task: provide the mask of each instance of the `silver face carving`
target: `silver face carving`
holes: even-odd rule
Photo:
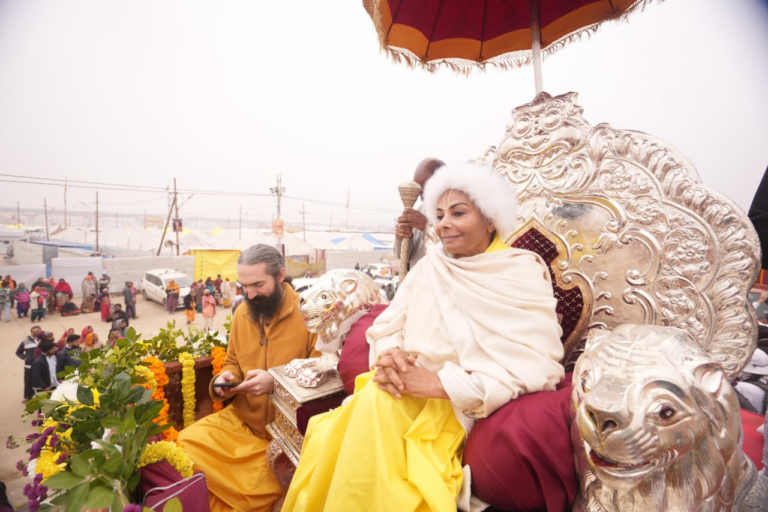
[[[325,352],[334,352],[340,350],[341,346],[340,336],[342,323],[357,314],[369,311],[373,305],[387,303],[381,296],[377,286],[371,277],[360,271],[341,269],[327,272],[320,278],[313,287],[301,294],[300,303],[300,311],[308,331],[319,334],[317,348]]]
[[[739,443],[742,434],[737,397],[720,364],[705,352],[692,337],[681,330],[650,325],[622,325],[609,334],[593,337],[575,366],[572,397],[572,434],[581,486],[581,492],[575,510],[605,511],[644,510],[737,510],[757,477],[754,465],[743,453]]]

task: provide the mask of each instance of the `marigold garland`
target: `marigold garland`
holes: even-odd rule
[[[226,351],[223,347],[217,346],[211,350],[211,354],[213,358],[212,364],[213,376],[217,376],[218,374],[222,372],[226,356]],[[213,401],[213,411],[217,412],[223,409],[224,405],[223,401]]]
[[[152,399],[163,403],[163,406],[157,418],[152,421],[159,425],[166,425],[168,422],[168,417],[169,405],[165,397],[164,387],[169,381],[164,364],[160,360],[153,356],[149,356],[142,361],[146,362],[151,364],[149,368],[154,376],[156,384],[153,392]],[[162,436],[165,441],[171,441],[175,442],[178,438],[178,431],[173,427],[162,432]]]
[[[175,443],[167,441],[161,441],[148,445],[140,458],[138,466],[140,468],[166,459],[180,474],[184,478],[190,478],[193,474],[193,464],[189,456],[180,446]]]
[[[182,365],[182,378],[181,385],[183,400],[183,416],[184,426],[188,427],[195,422],[195,383],[196,379],[194,367],[195,363],[191,354],[187,353],[182,353],[179,358],[179,361]]]

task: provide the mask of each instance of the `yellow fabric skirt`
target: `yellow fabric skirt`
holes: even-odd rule
[[[268,441],[257,436],[239,418],[232,407],[227,407],[221,411],[203,418],[180,432],[179,441],[190,456],[196,470],[202,470],[205,474],[209,490],[211,512],[237,511],[242,512],[271,511],[273,504],[282,496],[282,488],[272,476],[266,461],[266,452]]]
[[[465,434],[448,400],[415,398],[407,395],[398,400],[372,382],[374,371],[357,377],[354,397],[347,405],[310,419],[299,464],[283,506],[283,511],[365,511],[370,512],[447,511],[456,509],[456,499],[461,489],[463,479],[462,462]]]
[[[188,322],[193,322],[195,319],[195,310],[193,309],[191,310],[185,310],[187,323]]]

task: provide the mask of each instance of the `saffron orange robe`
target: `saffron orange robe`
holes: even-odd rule
[[[258,396],[241,394],[236,396],[231,405],[219,412],[208,416],[181,431],[179,441],[190,456],[196,468],[205,473],[210,493],[210,505],[213,512],[231,510],[246,512],[269,511],[282,494],[282,489],[272,476],[268,468],[265,455],[269,440],[265,426],[274,420],[275,407],[266,395]],[[261,336],[261,326],[249,317],[247,306],[238,307],[233,317],[227,354],[222,371],[229,371],[241,382],[249,370],[270,368],[286,364],[297,358],[315,357],[321,355],[314,348],[317,336],[307,331],[298,308],[300,296],[288,285],[283,284],[285,295],[280,309],[275,318],[264,323],[264,337]],[[219,401],[223,399],[209,388],[212,399]]]

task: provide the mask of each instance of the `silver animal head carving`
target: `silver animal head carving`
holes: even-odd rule
[[[381,296],[377,286],[371,277],[359,271],[342,269],[327,272],[320,278],[313,287],[301,294],[300,303],[300,311],[307,328],[310,332],[319,333],[318,349],[328,352],[332,352],[340,349],[341,341],[339,337],[341,333],[340,328],[343,322],[358,313],[369,311],[373,305],[387,303]]]
[[[742,434],[737,397],[721,366],[682,330],[650,325],[625,325],[618,326],[612,333],[593,335],[574,369],[571,429],[581,486],[578,510],[600,511],[651,510],[735,510],[749,491],[756,474],[754,465],[744,456],[739,443]]]

